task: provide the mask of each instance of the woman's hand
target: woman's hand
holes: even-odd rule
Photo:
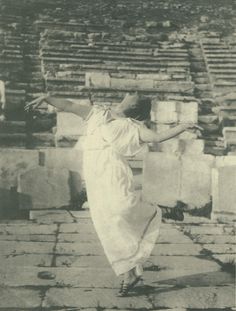
[[[26,106],[24,108],[25,111],[28,112],[35,109],[41,105],[43,101],[47,98],[47,95],[43,95],[39,97],[30,102],[31,103],[26,104]]]
[[[188,124],[184,125],[185,127],[185,131],[188,131],[194,133],[199,137],[202,137],[202,133],[204,130],[203,128],[196,124],[192,123],[193,124]]]

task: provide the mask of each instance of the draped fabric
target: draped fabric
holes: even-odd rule
[[[110,110],[99,107],[94,107],[88,119],[87,136],[84,146],[84,170],[88,199],[92,220],[106,255],[113,269],[117,275],[123,274],[133,268],[137,265],[141,264],[149,257],[157,238],[161,219],[161,212],[158,208],[142,202],[140,195],[134,188],[133,175],[125,156],[132,156],[141,151],[145,146],[140,144],[139,133],[139,128],[144,125],[139,122],[126,118],[113,119]]]

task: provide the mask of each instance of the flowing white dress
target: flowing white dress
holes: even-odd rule
[[[159,208],[149,205],[142,201],[139,194],[135,191],[134,186],[133,175],[126,158],[128,156],[133,156],[141,150],[144,145],[140,145],[139,130],[141,123],[128,118],[112,119],[110,110],[95,105],[87,120],[87,136],[84,146],[84,173],[88,198],[92,220],[106,255],[113,269],[117,275],[123,274],[138,265],[143,263],[149,257],[158,236],[161,219],[161,212]]]

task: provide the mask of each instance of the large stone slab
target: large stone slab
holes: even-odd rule
[[[78,136],[87,134],[86,133],[86,124],[81,117],[78,116],[72,113],[58,112],[57,115],[57,128],[56,135],[57,137],[71,135],[78,135]]]
[[[11,288],[3,286],[1,286],[0,289],[0,307],[4,310],[10,309],[13,308],[15,309],[22,308],[26,309],[31,308],[39,308],[42,300],[41,291],[36,289],[35,290],[31,289],[19,288]]]
[[[27,266],[50,267],[53,259],[53,255],[45,254],[14,254],[10,255],[0,255],[0,267],[4,269],[4,268],[9,267],[17,267],[17,266],[22,268],[26,266]]]
[[[203,247],[206,250],[212,253],[217,254],[236,254],[236,245],[234,244],[215,244],[217,245],[211,244],[204,244]]]
[[[70,255],[90,256],[89,255],[95,256],[100,255],[104,255],[104,252],[102,247],[100,243],[81,242],[75,243],[64,243],[61,242],[57,243],[55,251],[56,254],[61,254],[66,255],[64,254]]]
[[[143,180],[143,199],[148,202],[155,203],[166,206],[174,206],[180,197],[181,173],[181,164],[179,158],[174,155],[155,152],[149,153],[144,161]]]
[[[32,223],[28,223],[26,224],[19,225],[15,224],[16,225],[10,224],[1,224],[0,227],[0,234],[3,235],[24,235],[29,234],[27,235],[38,234],[43,234],[47,235],[51,234],[55,234],[57,229],[57,226],[52,224],[50,225],[41,225]]]
[[[62,223],[71,223],[75,222],[74,218],[72,216],[69,211],[63,210],[51,210],[53,209],[50,210],[30,211],[30,219],[35,221],[39,224],[43,224]]]
[[[69,171],[65,169],[48,169],[44,167],[40,167],[31,170],[19,176],[18,193],[19,191],[19,201],[20,209],[42,209],[59,208],[69,206],[71,202],[71,196],[69,184]]]
[[[86,87],[96,87],[105,88],[109,88],[111,84],[111,79],[109,73],[101,72],[86,72],[85,79],[85,83]]]
[[[83,179],[83,154],[82,150],[73,148],[58,148],[54,149],[40,150],[40,151],[39,155],[42,160],[42,165],[46,166],[48,168],[64,168],[69,170],[73,172],[77,172]]]
[[[197,123],[198,121],[198,103],[196,102],[188,102],[166,101],[157,101],[152,103],[151,119],[156,122],[165,124],[172,123]]]
[[[216,287],[192,287],[180,289],[181,288],[173,289],[170,291],[157,292],[157,293],[150,296],[155,307],[160,307],[177,308],[204,309],[213,309],[213,310],[230,307],[235,307],[235,290],[233,284],[232,286]]]
[[[0,152],[0,210],[3,209],[3,210],[12,208],[16,207],[17,203],[16,199],[13,194],[11,190],[17,187],[17,176],[38,165],[38,152],[33,150],[11,149],[1,149]]]
[[[44,269],[46,268],[34,267],[24,267],[24,270],[20,267],[7,267],[4,269],[0,269],[0,273],[1,279],[5,285],[13,287],[24,286],[48,286],[52,287],[62,283],[64,287],[72,287],[89,288],[93,287],[102,288],[119,288],[119,281],[110,267],[106,268],[99,268],[95,267],[87,268],[63,268],[55,268],[55,267]],[[55,279],[51,280],[41,279],[37,277],[38,273],[46,270],[50,272],[55,275]],[[96,279],[94,276],[96,273]]]
[[[201,246],[197,244],[190,243],[188,244],[157,244],[154,248],[152,253],[153,257],[155,255],[161,256],[159,255],[168,256],[177,256],[175,255],[181,256],[179,255],[185,256],[183,255],[194,256],[199,255],[201,252],[202,248]]]
[[[236,244],[236,240],[235,236],[231,235],[216,235],[218,236],[205,234],[203,235],[197,235],[193,237],[194,242],[201,244]]]
[[[147,309],[152,308],[152,305],[144,295],[140,296],[136,296],[124,297],[121,299],[115,294],[114,290],[108,289],[92,289],[67,288],[52,288],[47,292],[43,305],[44,308],[55,307],[70,307],[89,308],[93,307],[95,308],[99,306],[101,308],[116,308],[123,309],[128,308],[132,310],[139,309]]]
[[[232,156],[226,155],[228,156],[218,156],[216,157],[215,166],[217,168],[228,166],[235,166],[236,164],[236,154],[235,156],[231,155]]]
[[[0,241],[1,255],[6,255],[27,254],[49,254],[53,252],[54,243],[46,242],[34,242],[14,241]]]
[[[209,155],[204,155],[192,156],[188,155],[181,158],[181,165],[182,163],[181,172],[181,189],[180,200],[185,203],[191,208],[198,208],[203,207],[210,202],[211,198],[211,171],[214,164],[214,157]]]
[[[222,167],[217,168],[212,171],[212,184],[213,206],[213,217],[217,218],[217,213],[223,213],[236,214],[236,193],[235,189],[236,181],[236,165],[232,166]]]
[[[76,267],[89,268],[93,267],[102,268],[109,268],[110,264],[105,256],[79,256],[65,255],[59,254],[61,255],[57,255],[55,260],[56,262],[56,266],[59,267]]]

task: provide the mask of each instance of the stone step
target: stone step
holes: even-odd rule
[[[232,58],[228,59],[211,59],[209,60],[208,58],[207,62],[209,65],[214,64],[222,64],[229,65],[227,64],[234,65],[235,65],[236,61],[236,58]]]
[[[236,63],[228,63],[224,64],[210,64],[208,65],[210,69],[210,70],[215,69],[223,69],[227,70],[236,69]]]
[[[118,42],[111,42],[107,41],[105,42],[97,42],[96,41],[95,46],[91,47],[91,49],[100,47],[107,48],[114,50],[133,50],[133,49],[141,51],[150,51],[150,49],[164,50],[170,52],[186,52],[187,50],[185,46],[180,47],[175,46],[175,45],[168,42],[165,44],[164,42],[162,45],[158,44],[151,44],[147,42],[128,42],[124,41]],[[88,42],[80,42],[82,41],[76,42],[75,40],[77,39],[71,40],[64,40],[51,38],[49,39],[51,40],[47,39],[41,42],[45,42],[47,46],[56,46],[61,43],[61,46],[71,45],[73,47],[84,48],[82,47],[88,48]]]
[[[61,64],[60,63],[59,68],[63,70],[73,70],[92,71],[117,72],[117,71],[121,73],[125,72],[126,73],[130,71],[132,74],[139,73],[159,73],[164,74],[162,73],[173,74],[184,74],[188,75],[189,72],[187,68],[177,67],[173,67],[169,66],[164,68],[159,68],[155,67],[149,68],[133,66],[131,66],[115,64],[107,63],[109,64],[81,64],[71,63],[67,63],[65,64]]]
[[[86,45],[82,47],[73,46],[71,45],[67,47],[63,46],[48,47],[42,46],[42,48],[43,52],[48,53],[56,53],[54,52],[66,53],[70,52],[75,51],[78,53],[96,54],[100,54],[107,55],[107,54],[114,55],[125,55],[130,56],[128,55],[145,56],[156,56],[161,55],[167,57],[188,57],[188,52],[186,51],[176,51],[156,49],[150,49],[146,51],[141,51],[138,49],[133,48],[133,49],[129,47],[125,48],[115,47],[117,48],[106,47],[108,48],[102,47],[94,47],[90,48]]]
[[[26,122],[24,121],[0,121],[0,132],[1,134],[6,133],[25,133],[26,129]]]
[[[3,148],[11,147],[18,148],[25,148],[26,146],[26,141],[27,137],[26,134],[20,133],[22,134],[17,133],[14,134],[0,133],[0,147]]]
[[[170,57],[150,56],[146,57],[140,56],[138,56],[134,54],[126,57],[121,55],[110,55],[91,53],[60,53],[61,52],[56,53],[56,52],[52,53],[42,52],[41,57],[43,59],[57,59],[55,58],[62,59],[77,59],[81,60],[85,59],[86,60],[90,59],[94,60],[95,59],[100,60],[104,60],[131,61],[136,61],[134,60],[145,62],[155,62],[156,60],[173,62],[178,62],[182,63],[186,62],[186,58],[182,57]]]
[[[228,75],[232,75],[236,74],[236,69],[232,68],[234,69],[228,68],[224,69],[218,68],[211,68],[210,71],[212,74],[219,74]]]
[[[139,61],[134,61],[124,62],[126,63],[126,67],[124,63],[122,65],[118,62],[112,61],[106,62],[108,66],[112,65],[118,67],[116,67],[118,70],[122,68],[127,69],[127,65],[131,67],[137,66],[136,67],[136,68],[140,68],[153,69],[156,71],[157,68],[181,67],[181,69],[185,68],[188,69],[189,67],[189,62],[165,62],[163,61],[161,62],[157,60],[156,62],[149,62],[144,64]],[[61,58],[44,58],[43,61],[45,66],[48,64],[52,65],[52,63],[59,64],[65,63],[72,62],[83,65],[94,66],[94,64],[96,64],[100,66],[103,65],[106,69],[106,65],[102,64],[101,61],[90,59],[75,59],[69,58],[71,59]]]

